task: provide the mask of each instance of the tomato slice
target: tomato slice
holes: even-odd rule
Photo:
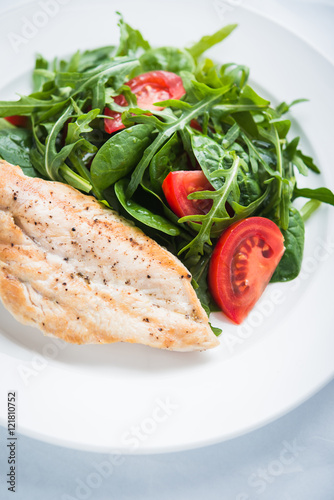
[[[251,217],[232,224],[221,236],[216,245],[211,258],[208,275],[208,282],[210,291],[217,304],[231,320],[238,324],[243,321],[263,293],[284,253],[284,238],[278,226],[270,220],[262,217]]]
[[[13,125],[17,127],[25,128],[26,127],[28,123],[28,119],[26,116],[14,115],[13,116],[5,117],[5,119]]]
[[[180,217],[197,214],[204,214],[208,213],[213,203],[211,199],[195,200],[190,200],[187,198],[190,193],[197,191],[210,190],[214,190],[202,171],[194,170],[196,171],[180,171],[170,172],[165,179],[162,186],[163,192],[170,207],[175,214]]]
[[[154,103],[169,99],[179,99],[185,94],[185,90],[183,86],[182,79],[174,73],[165,71],[152,71],[147,73],[140,75],[125,83],[137,97],[137,103],[140,108],[151,110],[162,110],[163,107],[154,106]],[[103,112],[114,119],[104,119],[105,131],[110,134],[124,128],[121,118],[121,113],[113,111],[106,107]],[[121,106],[127,106],[127,101],[123,95],[114,97],[114,101]]]

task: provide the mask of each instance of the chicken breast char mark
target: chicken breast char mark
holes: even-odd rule
[[[61,183],[26,177],[19,168],[0,160],[0,296],[5,306],[20,322],[37,326],[47,335],[53,335],[72,343],[109,343],[119,341],[144,344],[155,347],[181,351],[203,350],[220,344],[209,325],[207,316],[201,305],[191,284],[191,275],[178,259],[116,213],[98,203],[95,199]]]

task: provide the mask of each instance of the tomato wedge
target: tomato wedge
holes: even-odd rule
[[[169,99],[179,99],[185,94],[185,90],[183,86],[182,79],[174,73],[165,71],[153,71],[140,75],[125,83],[137,97],[137,102],[138,106],[144,109],[155,110],[162,110],[163,107],[154,106],[154,103]],[[105,131],[110,134],[124,128],[121,118],[121,113],[113,111],[106,107],[103,112],[114,119],[104,119]],[[127,106],[127,101],[123,95],[114,97],[114,101],[121,106]]]
[[[262,217],[251,217],[232,224],[221,236],[217,243],[212,255],[209,267],[208,278],[209,289],[217,304],[231,320],[238,324],[243,321],[263,293],[284,253],[284,238],[278,226],[270,220]]]
[[[190,193],[197,191],[210,190],[214,190],[202,171],[194,170],[196,171],[180,171],[170,172],[165,179],[162,185],[163,192],[170,207],[175,214],[180,217],[197,214],[204,214],[208,213],[213,203],[211,199],[195,200],[190,200],[187,198]]]
[[[26,116],[14,115],[13,116],[5,117],[5,119],[13,125],[17,127],[25,128],[26,127],[28,123],[28,119]]]

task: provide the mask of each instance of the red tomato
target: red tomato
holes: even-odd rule
[[[251,217],[232,224],[221,236],[216,245],[211,258],[208,275],[208,282],[210,291],[217,304],[231,320],[238,324],[243,321],[262,294],[273,274],[285,251],[283,235],[276,224],[268,219],[260,217]]]
[[[194,129],[202,133],[203,131],[202,127],[201,126],[197,120],[195,119],[194,119],[190,121],[190,126]]]
[[[12,115],[14,116],[5,117],[5,119],[13,125],[17,127],[25,128],[27,126],[28,122],[28,118],[26,116]]]
[[[170,207],[177,216],[180,217],[197,214],[204,214],[208,213],[213,203],[211,199],[195,200],[190,200],[187,198],[190,193],[197,191],[210,190],[214,190],[202,171],[194,170],[196,171],[180,171],[170,172],[165,179],[162,186],[163,192]]]
[[[182,79],[174,73],[165,71],[153,71],[140,75],[125,83],[137,97],[138,106],[144,109],[155,110],[161,110],[164,108],[152,105],[156,102],[171,99],[179,99],[185,94],[185,90],[183,86]],[[106,107],[103,113],[114,118],[113,119],[104,119],[105,131],[110,134],[121,129],[125,128],[121,119],[121,113],[113,111]],[[121,106],[127,106],[127,101],[123,95],[114,97],[114,101]]]

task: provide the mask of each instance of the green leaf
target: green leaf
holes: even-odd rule
[[[172,47],[162,47],[160,48],[147,50],[140,58],[142,68],[142,72],[148,72],[154,70],[160,70],[169,71],[178,74],[182,71],[186,71],[193,72],[195,69],[195,63],[193,57],[185,50]]]
[[[266,108],[270,105],[270,101],[267,100],[263,98],[256,93],[253,88],[248,85],[245,85],[242,90],[240,94],[240,97],[239,102],[243,104],[254,104],[265,109]]]
[[[120,28],[120,40],[116,55],[119,56],[133,55],[137,54],[139,49],[148,50],[150,49],[150,45],[143,37],[140,31],[133,29],[131,26],[124,22],[123,17],[118,13],[120,17],[118,24]]]
[[[300,211],[300,214],[302,218],[304,223],[308,220],[311,215],[321,206],[321,202],[317,200],[312,199],[305,203],[305,204]]]
[[[215,102],[221,98],[228,90],[228,85],[219,89],[209,89],[206,85],[195,82],[192,82],[194,88],[199,91],[200,98],[199,102],[195,104],[190,108],[183,111],[179,118],[171,113],[169,115],[169,122],[165,124],[152,144],[145,150],[141,160],[140,161],[132,174],[127,193],[127,197],[131,198],[133,194],[142,180],[145,172],[151,161],[154,156],[173,134],[178,131],[183,132],[191,120],[203,114],[211,108]],[[139,119],[136,115],[127,119],[134,122]],[[149,119],[154,117],[145,117]]]
[[[58,135],[62,129],[64,125],[72,113],[73,109],[72,105],[67,107],[67,108],[54,124],[50,132],[47,137],[45,147],[45,169],[48,177],[53,180],[61,181],[61,177],[58,172],[59,172],[59,168],[64,162],[70,153],[74,146],[74,144],[71,144],[62,148],[62,149],[58,154],[56,147],[56,142]]]
[[[37,173],[33,167],[30,158],[30,149],[32,145],[32,133],[26,129],[12,128],[0,130],[0,156],[9,163],[20,166],[25,174],[31,177],[36,177]]]
[[[178,137],[177,133],[174,133],[173,135],[159,151],[153,157],[149,167],[149,172],[151,184],[153,188],[158,194],[162,195],[162,184],[164,180],[170,172],[180,170],[188,170],[188,161],[184,151],[182,143]]]
[[[252,114],[248,111],[244,111],[234,112],[232,110],[233,116],[233,117],[236,122],[243,130],[245,132],[250,136],[255,139],[258,138],[259,134],[257,125],[253,118]]]
[[[332,191],[325,187],[313,189],[308,188],[304,188],[300,189],[295,186],[293,193],[294,198],[301,197],[312,199],[332,205],[334,205],[334,195]]]
[[[128,183],[127,179],[123,178],[115,183],[115,192],[118,199],[125,211],[135,219],[147,226],[172,236],[176,236],[180,234],[180,229],[165,218],[160,215],[155,214],[151,211],[140,205],[135,200],[127,200],[125,195]]]
[[[19,128],[17,127],[9,122],[9,121],[3,118],[0,118],[0,130],[2,130],[4,129],[8,131],[11,130],[16,130]]]
[[[282,102],[281,104],[276,107],[276,113],[278,117],[279,117],[288,112],[289,111],[291,107],[299,103],[306,102],[308,101],[308,99],[300,98],[302,99],[297,99],[292,102],[290,103],[292,104],[287,104],[286,102]]]
[[[105,46],[101,47],[91,50],[87,50],[83,53],[80,56],[76,70],[78,72],[83,72],[106,63],[110,61],[115,54],[117,48],[113,46]]]
[[[227,211],[226,203],[230,195],[237,198],[238,189],[237,180],[238,171],[240,167],[240,159],[233,152],[233,165],[228,169],[220,168],[220,176],[224,178],[224,183],[222,187],[216,191],[200,191],[191,193],[188,197],[190,199],[213,199],[213,205],[207,215],[192,215],[181,218],[179,222],[185,222],[190,221],[197,222],[201,222],[198,233],[193,240],[184,247],[181,252],[188,250],[187,257],[203,254],[205,243],[211,245],[211,228],[216,222],[225,221],[229,221],[230,217]],[[218,176],[218,169],[210,175],[210,179],[213,179],[213,176]]]
[[[284,139],[287,135],[290,129],[291,125],[291,121],[289,120],[272,120],[271,123],[275,124],[275,127],[278,133],[280,139]]]
[[[320,173],[320,171],[318,167],[314,164],[313,159],[309,156],[304,155],[301,150],[297,150],[297,152],[292,161],[297,167],[298,169],[298,165],[296,163],[296,159],[298,162],[300,166],[301,162],[305,165],[306,165],[307,168],[316,173]]]
[[[228,131],[224,137],[222,143],[224,149],[229,149],[239,136],[240,132],[240,128],[236,122],[232,127],[230,127]]]
[[[134,57],[117,57],[110,62],[101,65],[89,71],[83,73],[75,72],[61,72],[57,73],[55,81],[59,87],[72,87],[73,89],[69,96],[74,97],[86,90],[93,90],[99,81],[105,81],[111,77],[114,76],[114,84],[117,89],[122,84],[123,84],[129,74],[139,63],[138,59]]]
[[[203,83],[212,88],[220,88],[223,84],[222,80],[219,75],[217,65],[210,59],[207,58],[202,61],[199,61],[194,72],[197,81]]]
[[[93,160],[91,167],[91,173],[93,182],[99,189],[103,190],[116,182],[116,181],[130,173],[139,162],[142,157],[145,150],[152,141],[152,135],[153,127],[149,125],[140,124],[121,131],[110,138],[99,150]]]
[[[220,189],[224,183],[224,181],[220,176],[215,178],[214,173],[224,168],[224,160],[227,156],[231,160],[231,156],[230,152],[226,151],[217,143],[212,139],[206,136],[198,135],[192,135],[191,142],[194,154],[202,169],[206,177],[215,189]]]
[[[43,85],[48,79],[48,78],[40,74],[38,74],[36,70],[38,70],[42,69],[47,70],[49,66],[48,61],[41,56],[42,55],[37,55],[36,57],[35,68],[32,79],[33,79],[33,92],[37,92],[41,90],[43,86]]]
[[[305,232],[303,219],[297,209],[293,208],[290,208],[289,213],[289,222],[287,230],[281,229],[284,238],[285,252],[281,260],[272,277],[271,282],[280,282],[289,281],[297,277],[300,271],[302,262],[304,246],[304,238]]]
[[[206,51],[218,43],[222,42],[237,26],[237,24],[231,24],[222,28],[213,34],[212,35],[204,36],[199,41],[189,48],[187,49],[195,60]]]
[[[220,310],[214,302],[208,288],[207,278],[208,272],[209,263],[211,255],[211,251],[203,256],[202,256],[196,264],[188,267],[191,274],[192,274],[193,282],[196,283],[197,287],[194,287],[197,295],[200,301],[202,306],[206,312],[208,316],[211,312]],[[217,335],[221,333],[221,329],[217,329]],[[187,268],[187,260],[184,262]]]
[[[68,184],[75,188],[85,192],[85,193],[89,193],[91,191],[92,187],[92,186],[89,181],[88,181],[79,175],[74,172],[66,165],[61,165],[59,169],[62,175],[62,176]]]
[[[15,115],[29,115],[33,113],[33,112],[49,110],[51,107],[56,112],[60,109],[65,106],[67,101],[60,97],[53,96],[48,99],[42,99],[34,96],[34,93],[29,96],[21,96],[18,101],[0,101],[0,116],[5,117]]]

